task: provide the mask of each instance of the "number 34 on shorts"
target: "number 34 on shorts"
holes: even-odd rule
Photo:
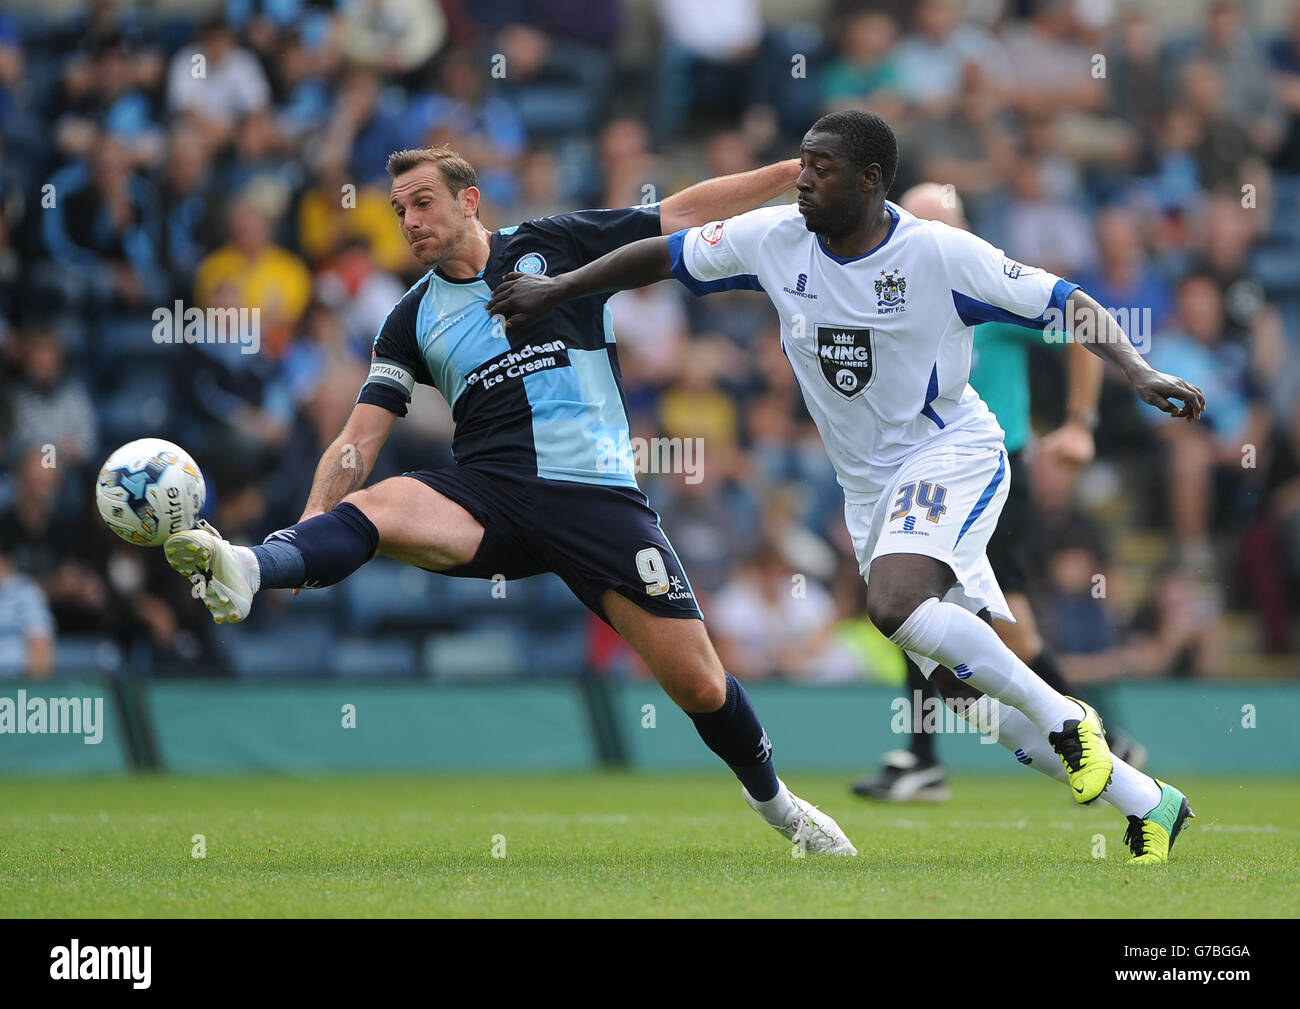
[[[927,520],[937,523],[948,509],[944,503],[948,490],[942,485],[927,481],[916,481],[901,486],[894,502],[894,508],[889,518],[891,522],[909,515],[915,506],[918,513],[924,511]]]

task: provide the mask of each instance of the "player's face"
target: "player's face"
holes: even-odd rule
[[[802,170],[796,182],[799,209],[809,230],[827,237],[836,237],[853,232],[866,214],[867,194],[863,173],[854,169],[850,160],[842,154],[839,139],[834,135],[810,131],[805,137],[801,146]]]
[[[393,179],[391,191],[391,203],[398,217],[402,232],[417,259],[427,267],[435,267],[454,258],[468,246],[470,229],[477,208],[478,190],[469,186],[453,197],[437,167],[432,164],[421,164]]]

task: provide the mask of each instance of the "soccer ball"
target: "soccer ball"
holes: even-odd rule
[[[111,454],[99,472],[96,487],[96,503],[102,518],[116,534],[131,543],[144,546],[159,546],[172,534],[194,528],[205,502],[206,490],[203,476],[191,457],[177,445],[162,439],[146,438],[126,444]]]

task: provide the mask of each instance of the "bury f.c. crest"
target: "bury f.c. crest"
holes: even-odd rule
[[[877,307],[881,310],[882,314],[902,311],[905,306],[906,281],[899,269],[895,269],[889,272],[882,270],[879,278],[875,280],[874,287],[877,298]]]

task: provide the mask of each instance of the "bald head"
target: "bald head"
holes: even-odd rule
[[[964,208],[960,197],[953,186],[934,183],[921,183],[906,191],[898,202],[901,207],[918,218],[925,220],[935,220],[948,225],[965,230],[969,230],[969,225],[964,214]]]

